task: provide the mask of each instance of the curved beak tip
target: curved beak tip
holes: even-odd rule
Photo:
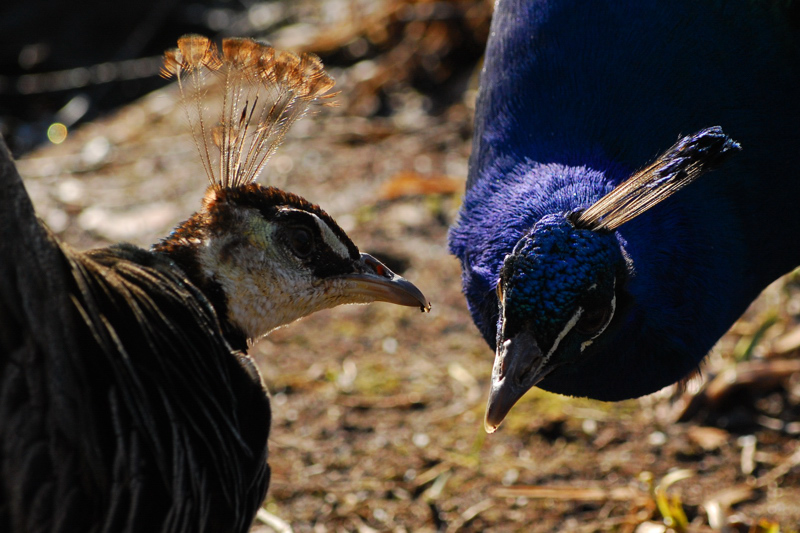
[[[499,395],[496,390],[493,390],[488,400],[484,419],[484,429],[489,434],[496,432],[499,427],[503,422],[514,403],[516,403],[516,399],[510,402],[506,401],[505,395]]]
[[[484,427],[487,433],[494,433],[514,406],[528,390],[544,378],[549,371],[542,368],[545,361],[534,337],[528,331],[524,331],[511,338],[506,340],[498,346],[492,373],[492,383],[487,403],[484,421]]]
[[[384,301],[400,305],[412,307],[418,307],[422,313],[430,312],[431,304],[420,290],[414,284],[398,275],[393,274],[393,277],[384,282],[387,290]]]
[[[360,273],[354,274],[348,276],[353,283],[354,293],[367,297],[370,301],[382,301],[404,306],[417,307],[423,312],[429,312],[431,308],[430,302],[414,284],[393,272],[389,268],[369,254],[362,253],[359,262]]]

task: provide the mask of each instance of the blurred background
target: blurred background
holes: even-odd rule
[[[112,4],[98,0],[90,0],[76,5],[60,0],[34,0],[23,3],[6,3],[0,10],[0,131],[18,156],[49,140],[58,140],[50,126],[61,123],[68,129],[93,119],[168,83],[159,76],[162,51],[175,46],[176,36],[195,32],[212,37],[247,36],[270,42],[277,46],[298,51],[312,51],[321,56],[329,68],[347,69],[359,64],[354,73],[367,83],[350,102],[362,116],[389,116],[397,110],[393,97],[401,87],[411,87],[425,96],[426,111],[437,114],[462,97],[473,69],[480,58],[487,33],[491,4],[485,1],[430,2],[327,0],[274,1],[213,0],[145,0],[141,2]]]
[[[795,273],[773,284],[713,350],[699,378],[644,398],[613,404],[557,396],[536,389],[527,394],[495,435],[485,435],[482,420],[493,356],[472,325],[460,289],[460,266],[446,251],[447,228],[455,220],[467,172],[478,77],[493,4],[486,0],[362,0],[81,2],[35,0],[0,6],[0,131],[11,147],[40,216],[66,241],[80,249],[126,241],[148,247],[196,209],[206,184],[174,86],[158,76],[162,55],[183,33],[198,32],[212,37],[247,36],[265,40],[280,48],[317,53],[337,81],[338,107],[323,109],[297,123],[259,181],[286,188],[324,206],[363,250],[374,254],[418,285],[434,303],[429,316],[390,305],[355,306],[318,314],[275,332],[250,350],[272,394],[273,422],[270,444],[273,482],[253,531],[612,531],[644,533],[674,531],[797,531],[800,523],[800,326],[800,284]]]

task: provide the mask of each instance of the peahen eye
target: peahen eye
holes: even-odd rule
[[[613,313],[614,308],[613,305],[602,305],[597,307],[587,308],[578,321],[574,330],[586,335],[596,335],[600,333],[608,323]]]
[[[310,255],[314,248],[314,240],[311,232],[304,228],[300,227],[292,227],[287,230],[286,235],[286,242],[291,251],[299,258],[304,258]]]

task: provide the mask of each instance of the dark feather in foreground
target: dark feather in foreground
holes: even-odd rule
[[[565,394],[613,401],[645,395],[693,374],[711,348],[765,286],[800,263],[798,201],[800,194],[796,155],[800,132],[800,46],[795,9],[774,2],[642,1],[602,2],[498,0],[480,84],[467,190],[460,216],[450,233],[450,249],[461,260],[464,290],[475,324],[496,354],[486,426],[494,430],[512,406],[532,385]]]
[[[316,57],[279,52],[266,45],[243,39],[223,39],[223,56],[207,38],[191,34],[178,40],[178,49],[166,53],[166,71],[187,77],[190,125],[210,184],[199,210],[149,251],[125,244],[80,253],[59,242],[36,218],[29,199],[6,148],[0,145],[0,439],[0,531],[23,533],[44,531],[129,533],[172,532],[242,533],[248,530],[268,488],[267,443],[270,420],[269,401],[255,366],[245,352],[248,342],[311,313],[344,304],[380,301],[429,309],[428,301],[416,287],[358,248],[323,209],[297,195],[252,183],[289,126],[334,85]],[[218,114],[208,114],[206,79],[227,81],[217,100]]]
[[[245,531],[265,494],[269,479],[266,444],[270,414],[268,399],[249,360],[232,358],[211,305],[169,259],[127,245],[81,254],[59,243],[37,219],[4,145],[0,178],[0,269],[0,442],[4,443],[0,456],[0,529],[7,531]]]

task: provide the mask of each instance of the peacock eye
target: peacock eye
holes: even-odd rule
[[[300,227],[292,227],[287,230],[286,235],[286,241],[289,248],[297,257],[302,258],[308,257],[312,252],[314,248],[314,240],[311,232],[304,228]]]
[[[587,335],[597,335],[605,328],[611,318],[614,309],[613,305],[602,305],[595,307],[586,309],[576,324],[575,329],[580,333]]]
[[[498,300],[502,302],[503,298],[503,291],[502,282],[503,281],[499,280],[496,286],[496,292]]]

